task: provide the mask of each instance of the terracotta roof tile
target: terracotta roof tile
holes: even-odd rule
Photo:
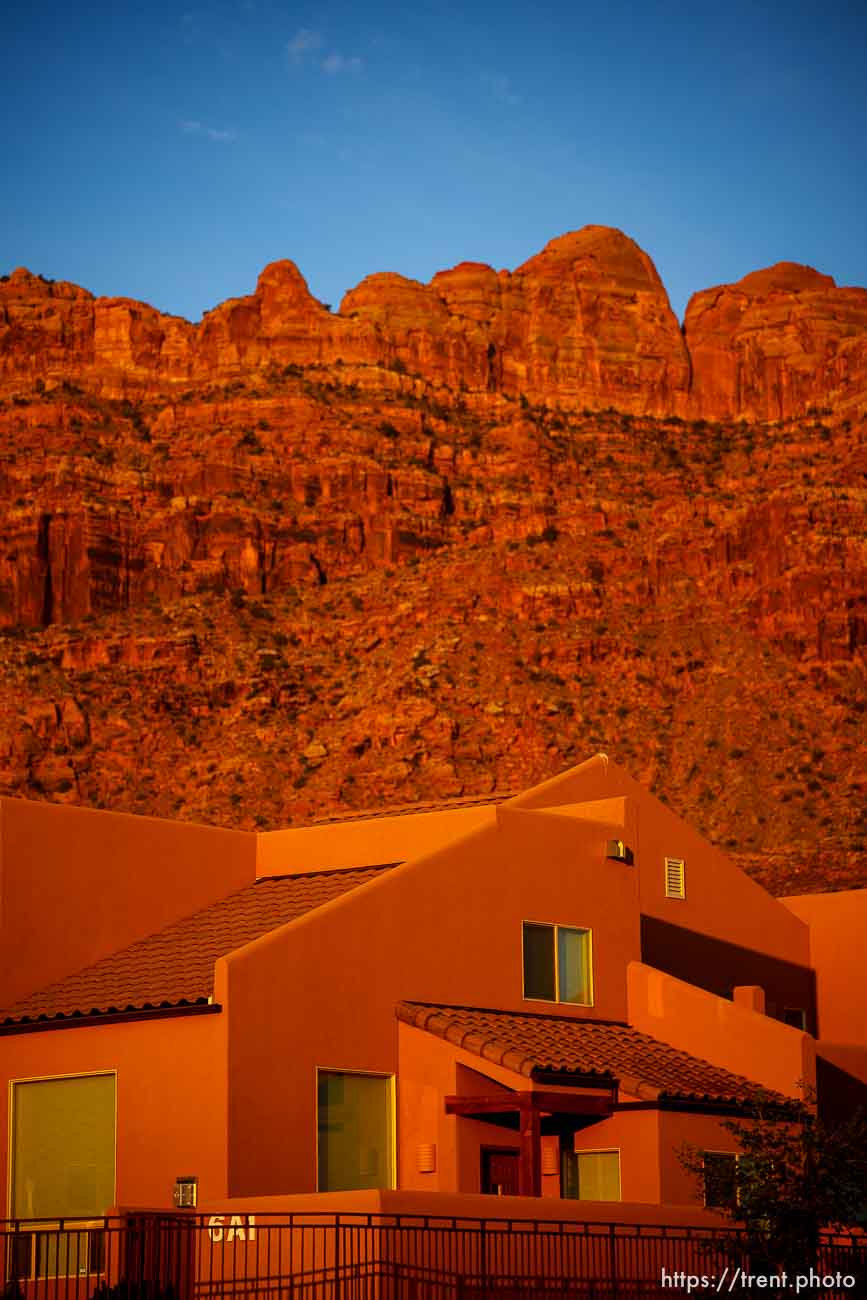
[[[213,994],[216,959],[384,873],[391,865],[260,879],[211,905],[31,995],[0,1014],[0,1025],[33,1020],[129,1011],[153,1007],[206,1003]]]
[[[309,823],[303,824],[298,828],[303,829],[305,825],[311,826],[367,820],[379,820],[386,818],[434,812],[440,812],[487,806],[494,807],[515,798],[521,791],[513,790],[474,796],[459,796],[433,801],[417,802],[376,809],[345,813],[325,815],[315,818]]]
[[[539,1073],[555,1072],[615,1079],[627,1093],[647,1099],[664,1098],[743,1103],[769,1096],[779,1104],[787,1100],[746,1079],[691,1055],[624,1024],[528,1013],[520,1013],[403,1002],[397,1005],[397,1018],[526,1077]]]

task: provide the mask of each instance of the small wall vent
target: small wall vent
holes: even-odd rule
[[[543,1143],[541,1154],[541,1173],[548,1176],[560,1174],[560,1155],[559,1144],[556,1140]]]
[[[665,894],[666,898],[685,899],[685,860],[666,857],[665,862]]]
[[[417,1171],[420,1173],[432,1173],[436,1171],[436,1144],[430,1143],[425,1143],[417,1145]]]
[[[609,840],[607,843],[606,857],[610,860],[620,861],[626,864],[632,864],[634,860],[634,856],[632,850],[621,840]]]

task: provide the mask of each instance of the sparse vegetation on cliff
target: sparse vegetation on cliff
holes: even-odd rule
[[[469,353],[452,374],[428,337],[433,361],[399,367],[340,343],[340,365],[261,348],[254,363],[227,368],[218,349],[201,373],[183,378],[122,356],[96,381],[84,363],[33,375],[0,320],[0,497],[3,501],[0,589],[0,791],[240,826],[283,825],[338,811],[491,794],[523,786],[604,748],[778,893],[867,883],[862,763],[867,629],[863,472],[866,423],[851,407],[762,421],[620,409],[611,395],[564,394],[556,375],[547,394],[522,380],[513,394],[473,374]],[[93,300],[67,285],[57,303],[90,310]],[[438,287],[445,295],[476,292],[455,273]],[[357,311],[392,310],[360,286]],[[326,751],[314,765],[303,754],[314,740]]]

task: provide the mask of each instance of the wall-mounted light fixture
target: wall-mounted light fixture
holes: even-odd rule
[[[197,1204],[198,1176],[177,1176],[173,1194],[174,1205],[179,1208],[195,1208]]]

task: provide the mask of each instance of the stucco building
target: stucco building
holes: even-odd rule
[[[827,1105],[844,1104],[867,1085],[867,988],[855,969],[867,932],[867,891],[775,900],[606,757],[599,755],[553,780],[503,801],[400,815],[347,818],[305,828],[253,834],[7,799],[0,809],[0,1069],[3,1081],[0,1138],[5,1216],[49,1220],[100,1215],[113,1205],[169,1205],[178,1176],[196,1178],[200,1206],[235,1199],[377,1188],[466,1194],[484,1192],[682,1207],[699,1194],[676,1154],[684,1142],[705,1150],[723,1182],[735,1145],[720,1123],[765,1090],[791,1098],[816,1080]]]

